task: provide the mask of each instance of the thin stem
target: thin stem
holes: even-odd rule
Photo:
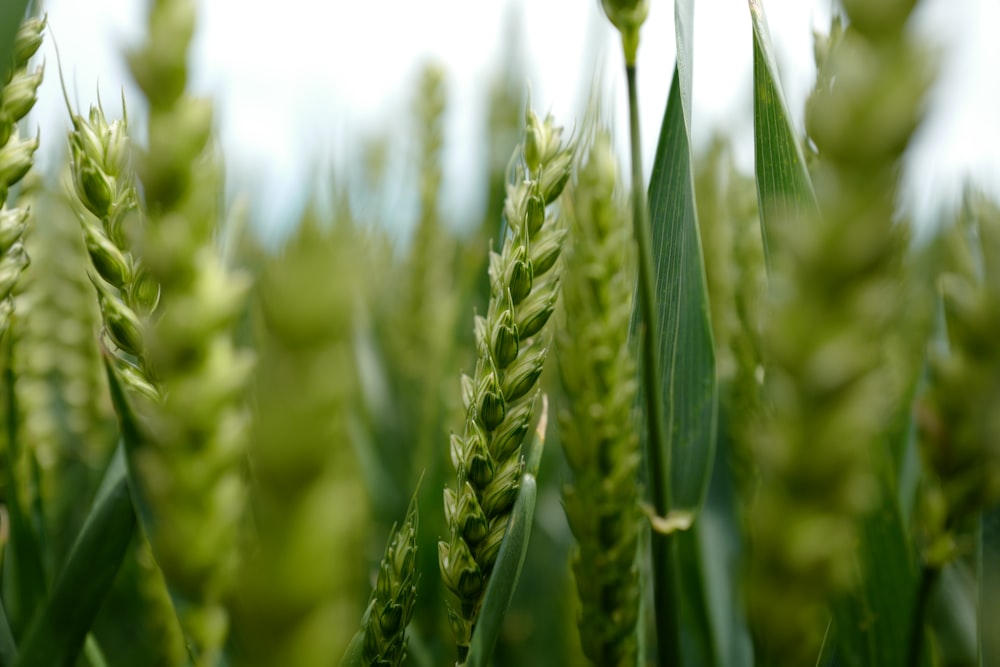
[[[639,300],[644,327],[641,336],[643,379],[648,431],[647,446],[648,475],[652,488],[653,504],[658,516],[666,517],[669,511],[669,476],[670,456],[662,414],[663,406],[658,344],[660,339],[659,314],[655,306],[655,285],[650,221],[648,215],[642,165],[635,64],[626,64],[629,104],[632,180],[632,200],[634,231],[638,248],[639,270]],[[674,547],[670,536],[654,530],[651,537],[652,563],[654,586],[654,607],[656,619],[658,651],[658,664],[662,667],[680,664],[679,643],[679,625],[674,602]]]

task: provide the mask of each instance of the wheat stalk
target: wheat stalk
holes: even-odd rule
[[[581,608],[578,623],[583,651],[594,665],[635,666],[637,657],[636,630],[639,613],[639,583],[636,562],[639,529],[637,471],[640,455],[635,425],[636,369],[628,343],[634,277],[629,263],[631,239],[628,208],[617,195],[618,167],[608,132],[598,129],[571,193],[571,236],[565,256],[566,273],[562,288],[565,317],[559,340],[559,365],[568,402],[560,414],[561,441],[575,481],[563,489],[564,509],[577,542],[572,562]]]
[[[451,459],[457,473],[457,487],[444,492],[445,513],[451,532],[449,540],[439,542],[439,560],[444,583],[457,599],[457,608],[449,605],[449,616],[456,637],[460,660],[464,660],[488,580],[506,529],[510,511],[517,494],[523,463],[520,449],[532,422],[537,383],[548,348],[547,334],[543,330],[556,305],[561,270],[556,266],[564,234],[546,209],[560,194],[569,178],[572,151],[550,117],[543,122],[529,109],[525,139],[515,156],[513,183],[509,185],[504,212],[508,227],[500,254],[491,253],[489,271],[491,289],[487,316],[474,318],[477,358],[474,376],[462,376],[463,400],[467,412],[464,433],[451,436]]]

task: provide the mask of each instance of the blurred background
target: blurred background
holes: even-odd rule
[[[375,160],[391,185],[382,201],[359,203],[359,213],[384,220],[405,239],[415,223],[417,192],[403,183],[413,180],[408,113],[420,68],[429,62],[441,63],[447,74],[443,190],[446,223],[460,229],[478,222],[489,179],[484,171],[491,86],[505,77],[529,92],[535,109],[550,111],[569,128],[578,122],[593,82],[599,79],[617,105],[610,109],[620,146],[625,146],[625,97],[617,39],[595,0],[476,2],[457,0],[366,2],[303,0],[281,6],[260,0],[213,0],[201,3],[192,77],[195,89],[217,100],[217,122],[227,161],[229,192],[247,194],[254,223],[266,230],[280,229],[298,218],[306,192],[327,187],[333,173],[350,181]],[[925,3],[913,26],[940,55],[940,74],[926,122],[909,158],[905,195],[917,220],[930,220],[940,205],[954,203],[966,178],[994,192],[1000,189],[1000,86],[997,73],[1000,43],[986,32],[1000,23],[1000,3],[983,0],[932,0]],[[141,136],[142,113],[122,61],[122,50],[140,38],[145,8],[144,0],[47,0],[44,5],[54,40],[46,40],[42,51],[48,70],[33,117],[44,135],[66,131],[69,121],[55,75],[57,43],[71,99],[84,111],[101,95],[108,114],[117,115],[122,88],[132,111],[130,118]],[[716,132],[731,136],[737,166],[752,171],[751,38],[748,8],[743,0],[701,0],[696,3],[693,126],[696,144],[704,147]],[[801,128],[803,101],[813,81],[812,30],[828,30],[833,0],[766,0],[765,4],[792,114]],[[653,0],[643,35],[639,69],[645,168],[651,164],[669,85],[674,50],[672,2]],[[40,161],[55,160],[51,142],[45,140]]]

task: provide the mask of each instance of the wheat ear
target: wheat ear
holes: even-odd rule
[[[629,208],[617,194],[618,167],[608,132],[598,129],[571,193],[570,238],[564,258],[566,269],[562,290],[565,316],[559,339],[559,365],[567,400],[559,416],[561,440],[574,480],[563,489],[564,509],[577,542],[572,561],[581,609],[578,622],[583,651],[594,665],[628,667],[636,664],[640,588],[636,563],[639,528],[637,474],[640,452],[635,426],[636,368],[628,343],[634,276],[630,268],[631,233]]]
[[[212,103],[187,95],[187,55],[195,24],[195,6],[191,0],[157,0],[151,3],[145,43],[128,54],[130,69],[149,105],[148,146],[136,159],[148,221],[136,234],[136,255],[161,291],[156,309],[142,320],[142,341],[149,370],[160,399],[137,402],[148,431],[141,447],[130,456],[141,492],[153,515],[149,537],[157,560],[174,595],[181,621],[191,643],[196,665],[215,665],[228,635],[229,617],[226,604],[236,574],[240,520],[244,510],[245,488],[242,469],[245,450],[247,417],[242,404],[252,357],[232,344],[230,329],[243,312],[249,281],[243,276],[226,270],[213,243],[218,227],[221,172],[211,141]]]
[[[416,499],[414,495],[402,525],[398,527],[394,525],[390,535],[384,557],[380,563],[378,577],[366,614],[364,625],[363,664],[390,667],[400,667],[406,658],[406,643],[405,630],[412,616],[417,595],[418,576],[416,570],[418,515]]]
[[[73,128],[69,136],[73,192],[83,210],[77,207],[84,240],[91,262],[90,278],[97,292],[105,342],[113,352],[119,373],[126,386],[152,400],[157,400],[159,396],[146,361],[141,320],[154,310],[159,294],[158,286],[143,269],[132,250],[130,239],[136,238],[137,226],[142,222],[131,159],[132,146],[129,138],[127,117],[123,98],[122,118],[108,122],[102,106],[92,106],[87,119],[70,110]]]
[[[776,226],[784,250],[773,255],[770,296],[761,338],[767,370],[763,393],[768,407],[755,426],[755,451],[763,480],[750,511],[754,564],[748,592],[751,620],[773,659],[784,664],[806,664],[819,653],[829,618],[828,602],[857,584],[855,549],[863,516],[876,507],[880,486],[876,468],[893,411],[900,409],[902,389],[885,357],[899,328],[907,229],[894,218],[899,160],[921,118],[922,100],[931,79],[919,46],[904,34],[903,26],[914,3],[845,2],[850,25],[827,45],[816,86],[807,103],[805,124],[818,153],[813,172],[819,215]]]
[[[513,183],[508,186],[504,212],[507,226],[500,254],[491,253],[489,265],[490,299],[486,317],[475,317],[477,360],[473,377],[462,376],[463,400],[467,412],[464,433],[451,436],[451,459],[457,473],[457,487],[444,492],[445,513],[450,529],[450,539],[439,542],[439,561],[445,585],[456,597],[457,607],[449,606],[449,616],[457,642],[460,660],[464,660],[488,580],[498,552],[518,490],[523,464],[521,447],[532,420],[538,381],[548,349],[548,336],[544,328],[556,305],[561,271],[557,263],[564,234],[548,208],[561,193],[569,177],[572,153],[550,116],[543,122],[529,109],[525,139],[515,156]]]
[[[345,652],[362,614],[365,590],[364,528],[368,519],[367,498],[349,432],[358,389],[353,342],[359,296],[358,276],[364,272],[364,254],[349,224],[322,230],[312,210],[279,254],[263,257],[255,294],[255,316],[258,357],[253,386],[253,425],[250,447],[252,517],[255,531],[251,552],[243,561],[235,594],[234,621],[239,640],[233,664],[264,667],[310,667],[318,664],[333,665]]]

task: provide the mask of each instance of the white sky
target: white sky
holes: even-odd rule
[[[454,224],[470,214],[483,185],[475,177],[486,153],[482,140],[486,88],[493,70],[511,57],[499,51],[507,5],[518,7],[533,107],[552,112],[566,127],[574,126],[596,54],[605,54],[606,80],[615,84],[620,143],[624,148],[625,107],[618,42],[595,0],[481,2],[466,0],[347,2],[339,0],[297,0],[280,9],[272,0],[203,0],[195,47],[194,86],[217,99],[221,134],[233,187],[248,192],[260,219],[280,221],[295,214],[287,202],[299,202],[305,189],[316,185],[315,163],[332,161],[338,170],[349,169],[362,140],[397,122],[397,136],[405,137],[416,73],[429,58],[447,66],[449,99],[445,185]],[[913,150],[908,175],[910,198],[925,213],[942,199],[953,198],[965,176],[1000,192],[1000,43],[987,32],[1000,25],[1000,3],[990,0],[925,0],[916,24],[929,43],[938,44],[942,54],[940,79],[922,135]],[[718,128],[733,135],[741,166],[752,170],[751,43],[746,0],[697,0],[695,17],[694,136],[702,143]],[[47,0],[45,6],[71,91],[85,111],[94,100],[98,84],[109,112],[114,110],[122,86],[133,109],[139,106],[121,58],[122,49],[141,38],[145,4],[142,0]],[[801,127],[801,109],[813,77],[811,28],[827,29],[831,0],[764,0],[791,109]],[[639,65],[645,166],[650,166],[669,84],[673,58],[673,3],[651,0],[650,18],[644,28]],[[48,69],[35,118],[44,136],[60,136],[68,120],[59,91],[54,50],[50,39],[42,48]]]

